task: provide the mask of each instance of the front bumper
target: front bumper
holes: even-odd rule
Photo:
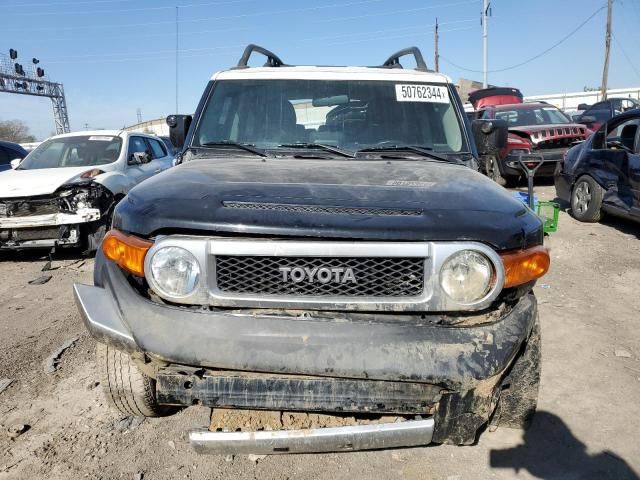
[[[101,217],[101,211],[96,208],[86,208],[74,213],[58,213],[21,217],[0,217],[0,250],[13,250],[29,248],[39,248],[69,245],[67,246],[77,245],[80,240],[80,225],[98,221]]]
[[[86,326],[95,338],[127,352],[144,352],[167,362],[193,366],[233,370],[399,381],[409,381],[448,385],[453,388],[470,388],[477,382],[499,374],[507,367],[530,332],[537,314],[536,298],[531,294],[522,297],[509,313],[496,322],[476,327],[449,327],[411,324],[397,320],[382,322],[314,319],[312,315],[291,316],[272,314],[258,315],[252,312],[187,308],[159,304],[142,297],[131,287],[121,270],[113,263],[98,255],[96,262],[96,276],[101,287],[74,284],[75,297]]]
[[[78,224],[91,222],[99,220],[101,216],[100,210],[96,208],[79,209],[77,213],[57,213],[23,217],[8,217],[0,218],[0,229],[15,229],[45,227]]]
[[[561,160],[561,156],[557,159],[555,154],[553,155],[547,155],[540,152],[532,152],[531,156],[541,156],[543,160],[542,164],[538,169],[535,174],[536,177],[549,177],[553,176],[557,165]],[[526,176],[520,165],[519,161],[520,159],[520,155],[509,154],[503,161],[501,166],[502,174],[503,176],[512,177],[517,177]]]
[[[74,284],[75,298],[87,328],[97,340],[141,358],[141,353],[166,365],[158,369],[157,396],[161,403],[179,405],[197,404],[225,408],[336,412],[350,412],[430,416],[434,423],[433,435],[422,432],[419,444],[440,443],[472,444],[479,428],[487,422],[496,405],[502,377],[526,341],[537,318],[537,305],[533,294],[525,295],[505,314],[491,323],[474,326],[435,326],[439,314],[432,314],[419,325],[402,319],[402,315],[393,315],[388,321],[373,315],[369,321],[341,316],[335,319],[314,318],[314,312],[293,316],[275,312],[258,313],[254,310],[217,310],[157,304],[139,295],[117,266],[97,255],[94,286]],[[297,451],[292,445],[302,442],[301,451],[323,451],[326,438],[319,432],[304,430],[245,436],[235,432],[195,433],[191,441],[199,448],[217,453],[227,451],[240,452],[236,440],[253,453],[282,448]],[[343,429],[331,435],[331,450],[340,450],[340,445],[370,445],[362,448],[379,448],[365,437],[381,435],[382,446],[414,445],[405,432],[397,435],[396,427],[366,430],[366,435]],[[352,433],[362,439],[339,442]]]
[[[213,432],[205,430],[190,432],[190,441],[198,453],[219,454],[267,454],[290,453],[312,453],[379,449],[426,445],[431,443],[434,430],[434,419],[430,419],[375,425],[363,425],[342,427],[299,430],[243,432]]]

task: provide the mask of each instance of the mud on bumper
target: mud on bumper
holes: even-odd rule
[[[162,366],[156,370],[158,397],[162,403],[184,405],[199,404],[217,407],[325,412],[349,412],[415,415],[431,418],[435,424],[429,441],[462,444],[474,443],[479,428],[486,423],[495,407],[502,377],[528,337],[537,316],[536,298],[531,294],[523,297],[497,321],[477,326],[437,326],[426,320],[420,326],[396,319],[385,322],[316,319],[313,315],[295,316],[224,310],[194,309],[157,304],[139,295],[116,266],[98,255],[96,263],[96,286],[74,285],[75,297],[87,328],[96,339],[138,357],[158,360]]]

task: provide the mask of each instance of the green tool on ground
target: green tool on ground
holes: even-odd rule
[[[534,202],[533,183],[535,173],[545,160],[541,156],[533,155],[520,155],[519,160],[519,165],[526,175],[528,184],[528,206],[540,217],[543,222],[543,228],[545,233],[556,232],[558,227],[559,212],[560,208],[559,204],[555,202],[545,201]]]

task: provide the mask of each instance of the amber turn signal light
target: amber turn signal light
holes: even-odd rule
[[[144,277],[144,260],[147,252],[153,244],[153,242],[131,235],[125,234],[117,230],[110,230],[105,236],[102,243],[102,251],[107,258],[117,263],[120,267],[136,276]]]
[[[500,255],[504,266],[505,274],[504,288],[514,287],[531,281],[541,277],[548,271],[550,264],[550,258],[547,247],[537,246],[524,250],[506,252]]]

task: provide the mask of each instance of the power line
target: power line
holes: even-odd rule
[[[10,15],[21,16],[32,16],[55,15],[82,15],[106,13],[116,12],[119,13],[123,12],[146,11],[154,11],[175,9],[176,7],[172,5],[167,6],[158,6],[116,9],[102,10],[74,11],[70,12],[64,11],[44,12],[14,13]],[[250,2],[254,2],[258,0],[219,0],[219,1],[200,3],[178,5],[179,8],[189,8],[207,6],[224,5]]]
[[[342,17],[338,19],[326,19],[316,20],[315,23],[323,23],[348,20],[358,20],[367,17],[386,16],[398,13],[411,13],[438,8],[442,8],[462,5],[466,5],[477,2],[475,0],[467,0],[451,3],[443,4],[400,10],[396,10],[389,12],[382,12],[362,14],[356,16]]]
[[[58,2],[23,4],[9,5],[5,5],[4,8],[14,8],[25,7],[29,8],[36,7],[59,6],[80,5],[101,3],[99,4],[108,3],[124,3],[130,0],[82,0],[84,1],[66,2]]]
[[[223,28],[200,30],[195,30],[187,29],[187,31],[182,31],[180,36],[190,35],[194,35],[206,33],[235,32],[250,30],[252,30],[252,27],[233,27],[231,28]],[[133,32],[136,39],[140,38],[157,37],[167,37],[167,31],[152,33],[145,33],[141,34],[138,32]],[[55,37],[46,36],[47,42],[55,40],[70,40],[73,38],[69,36]],[[100,36],[100,40],[117,38],[122,39],[124,34],[120,33],[120,34]]]
[[[359,0],[344,3],[323,5],[275,11],[267,11],[255,12],[233,15],[214,17],[209,17],[187,20],[181,20],[180,23],[193,23],[207,21],[226,20],[268,15],[275,16],[286,13],[313,11],[331,8],[351,6],[383,2],[388,0]],[[61,27],[40,28],[29,30],[29,32],[44,31],[64,31],[103,28],[116,28],[120,29],[130,27],[149,26],[173,24],[174,20],[167,21],[147,22],[143,23],[127,24],[82,25],[80,26],[60,28]],[[15,31],[26,32],[23,27],[18,29],[6,29],[5,32],[17,32]]]
[[[559,46],[580,30],[583,27],[599,13],[607,7],[606,4],[598,9],[584,21],[560,40],[545,50],[536,55],[533,56],[522,62],[503,68],[491,70],[488,70],[489,73],[495,73],[502,72],[518,68],[535,60],[543,56]],[[483,73],[483,70],[470,69],[459,65],[453,62],[440,54],[440,58],[444,60],[451,65],[461,70],[476,73]]]
[[[394,29],[381,30],[348,34],[332,36],[301,38],[296,41],[301,42],[336,39],[359,35],[371,35],[376,34],[376,36],[349,40],[340,42],[324,43],[328,46],[344,45],[365,42],[373,42],[381,39],[380,34],[396,31],[405,31],[413,29],[419,29],[419,32],[397,35],[385,35],[383,39],[414,38],[422,35],[425,28],[429,28],[429,26],[420,25],[415,27],[405,27]],[[174,58],[176,52],[172,50],[140,53],[122,54],[123,55],[131,55],[125,58],[105,58],[101,55],[92,55],[82,62],[84,63],[105,63],[135,61],[142,59],[157,60]],[[180,59],[202,57],[214,55],[224,55],[224,58],[230,58],[236,56],[237,52],[246,46],[245,42],[243,44],[219,46],[194,49],[188,49],[180,50]],[[440,30],[441,33],[468,30],[476,27],[470,26]],[[60,64],[78,60],[62,60],[57,62],[48,61],[47,64]]]
[[[638,76],[640,79],[640,72],[627,54],[621,43],[618,40],[614,33],[612,31],[612,35],[614,39],[614,40],[620,49],[624,56],[635,72]]]
[[[235,49],[244,48],[245,44],[226,45],[185,49],[162,50],[126,53],[109,53],[99,54],[95,53],[82,55],[66,55],[56,62],[55,58],[47,60],[47,64],[54,64],[74,62],[81,59],[98,58],[103,60],[107,57],[128,57],[139,58],[143,56],[162,54],[168,54],[183,53],[209,51],[225,49]],[[419,29],[421,30],[435,26],[422,24],[413,26],[406,26],[390,29],[378,29],[371,31],[357,32],[335,35],[309,37],[296,40],[298,41],[311,41],[330,40],[348,37],[360,36]],[[475,22],[475,19],[465,19],[446,22],[440,22],[439,25],[452,25],[471,22]],[[464,28],[460,29],[455,29],[441,30],[441,32],[464,30],[469,28]],[[411,34],[408,36],[413,36],[416,34]]]

